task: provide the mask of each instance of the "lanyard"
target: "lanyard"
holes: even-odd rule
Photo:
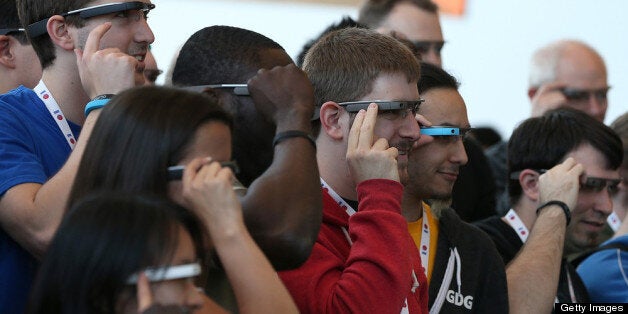
[[[528,229],[523,223],[520,218],[514,210],[510,208],[510,210],[505,217],[507,222],[517,233],[524,244],[528,237],[529,233]],[[568,281],[568,285],[570,297],[573,303],[577,302],[576,301],[575,294],[570,274],[568,269],[564,267],[564,271],[566,271]],[[556,296],[555,303],[560,302]]]
[[[621,225],[622,222],[621,221],[616,213],[616,212],[613,211],[608,217],[607,220],[607,222],[611,228],[614,232],[618,232],[617,231]]]
[[[529,231],[525,225],[517,214],[513,209],[510,209],[508,213],[503,217],[505,217],[507,222],[515,231],[520,238],[523,243],[525,243],[528,237],[529,233]]]
[[[51,94],[42,80],[38,84],[33,90],[42,101],[45,105],[49,112],[51,116],[56,123],[71,149],[75,149],[74,148],[76,141],[75,137],[69,125],[58,104]]]
[[[321,178],[320,179],[322,189],[330,195],[336,202],[340,207],[344,209],[349,216],[351,216],[357,212],[341,197]],[[416,276],[414,269],[412,271],[413,285],[410,292],[414,293],[419,286],[418,278]],[[407,304],[407,297],[401,310],[399,314],[405,314],[409,313],[408,302]],[[344,234],[350,245],[353,245],[353,243],[346,228],[345,227],[341,227]]]
[[[422,224],[421,243],[420,252],[422,265],[427,278],[428,272],[429,261],[430,243],[430,232],[429,223],[426,211],[423,205],[422,206],[423,217]]]

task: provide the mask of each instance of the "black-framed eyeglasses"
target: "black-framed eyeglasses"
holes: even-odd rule
[[[25,29],[23,28],[0,28],[0,35],[9,35],[13,33],[18,33],[25,32]]]
[[[609,86],[604,88],[598,89],[583,89],[571,88],[567,87],[559,89],[561,93],[565,96],[566,99],[570,101],[585,102],[589,100],[592,95],[596,100],[601,101],[607,101],[607,94],[611,87]]]
[[[591,177],[587,176],[580,183],[580,191],[587,192],[587,191],[594,192],[599,192],[605,189],[611,194],[613,194],[617,192],[622,179],[614,179],[595,177]],[[510,174],[510,180],[519,180],[519,176],[522,171],[515,171]],[[547,169],[530,169],[536,172],[540,175],[548,171]]]
[[[154,83],[157,79],[163,72],[163,70],[159,69],[145,69],[143,73],[146,79],[151,82]]]
[[[410,41],[414,48],[416,52],[420,54],[424,54],[428,53],[431,49],[434,50],[435,54],[440,55],[445,43],[445,41]]]
[[[181,87],[182,89],[194,92],[198,92],[200,93],[204,92],[208,89],[230,89],[235,95],[242,96],[250,96],[247,84],[211,84],[209,85],[205,85],[189,86]]]
[[[371,103],[374,103],[378,105],[378,113],[383,114],[388,114],[392,113],[397,115],[402,118],[405,118],[410,112],[413,116],[418,113],[420,106],[425,100],[420,98],[418,100],[402,101],[367,100],[363,101],[341,102],[337,104],[341,106],[347,111],[352,113],[357,112],[363,109],[366,110]]]
[[[80,18],[85,19],[97,16],[133,10],[140,10],[143,14],[144,18],[146,18],[150,10],[155,9],[155,4],[138,1],[134,1],[132,2],[124,2],[110,3],[88,7],[59,14],[58,15],[65,17],[73,15],[78,15]],[[31,38],[34,38],[43,35],[47,33],[46,25],[49,18],[47,18],[31,24],[26,28]]]
[[[181,180],[182,178],[185,167],[184,165],[175,165],[177,166],[172,166],[168,167],[168,181],[174,181]],[[231,161],[226,161],[220,162],[221,167],[227,167],[231,169],[234,174],[238,174],[240,172],[240,168],[235,160]]]

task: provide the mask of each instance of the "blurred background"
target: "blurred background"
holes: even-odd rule
[[[604,58],[608,69],[608,82],[612,87],[609,93],[609,106],[605,123],[609,123],[628,110],[628,37],[628,0],[498,0],[454,0],[458,4],[463,4],[461,14],[441,13],[441,21],[446,44],[443,50],[443,68],[455,75],[462,84],[460,91],[466,102],[472,126],[489,125],[497,129],[506,140],[517,123],[529,116],[530,108],[527,92],[528,63],[534,50],[554,40],[567,38],[581,40],[593,46]],[[265,35],[281,44],[294,59],[299,52],[303,44],[318,35],[323,29],[347,15],[356,18],[361,0],[273,0],[257,1],[235,0],[152,0],[158,7],[150,13],[149,23],[157,37],[152,48],[159,67],[167,72],[178,49],[193,33],[204,27],[214,25],[229,25],[250,29]],[[156,81],[163,84],[164,74]]]

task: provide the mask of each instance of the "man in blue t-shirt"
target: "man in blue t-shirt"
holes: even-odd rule
[[[146,15],[154,6],[148,0],[141,2],[127,2],[101,1],[99,8],[94,8],[91,1],[54,1],[20,0],[17,4],[20,17],[43,69],[43,78],[33,90],[22,87],[0,96],[0,280],[0,308],[3,313],[23,313],[35,268],[36,258],[43,255],[63,216],[67,199],[86,141],[100,110],[95,110],[86,118],[84,113],[85,105],[98,95],[113,94],[143,83],[144,57],[154,36],[146,21]],[[83,136],[77,141],[80,130]]]

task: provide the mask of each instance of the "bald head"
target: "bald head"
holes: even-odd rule
[[[556,83],[565,90],[564,95],[566,99],[565,105],[585,112],[600,121],[604,120],[607,107],[606,91],[608,90],[606,67],[602,58],[593,48],[583,42],[572,40],[561,40],[541,48],[535,52],[532,59],[528,86],[532,89],[538,89],[542,84]]]

